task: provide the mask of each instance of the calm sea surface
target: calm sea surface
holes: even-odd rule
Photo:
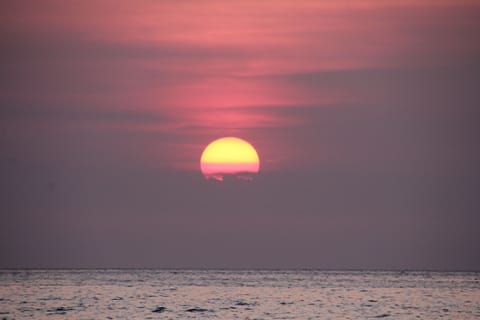
[[[480,319],[480,273],[408,272],[370,272],[298,271],[146,270],[58,270],[16,271],[2,270],[0,274],[0,319],[252,319],[393,319]]]

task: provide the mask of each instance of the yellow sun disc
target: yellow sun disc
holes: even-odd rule
[[[258,173],[259,169],[259,157],[254,147],[245,140],[234,137],[224,137],[211,142],[204,150],[201,156],[200,163],[202,173],[207,179],[211,178],[222,181],[225,175],[233,175],[238,177],[238,178],[251,180],[254,174]]]

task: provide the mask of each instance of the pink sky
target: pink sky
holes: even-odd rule
[[[9,0],[0,2],[0,195],[0,267],[25,266],[90,266],[148,266],[239,266],[231,261],[246,261],[242,266],[347,267],[383,267],[480,268],[478,187],[480,155],[478,151],[480,91],[480,1],[449,0],[431,1],[301,1],[285,0],[87,1]],[[202,177],[199,162],[202,151],[209,142],[224,136],[236,136],[251,142],[260,156],[261,169],[253,184],[211,184]],[[295,252],[295,260],[284,252]]]
[[[295,136],[291,141],[270,135],[269,131],[294,128],[307,124],[312,120],[287,111],[296,106],[309,109],[334,108],[339,105],[384,104],[390,97],[392,88],[385,88],[383,83],[343,80],[350,73],[366,74],[384,70],[410,70],[449,67],[473,63],[480,52],[480,46],[472,29],[479,26],[475,16],[480,7],[473,1],[390,1],[386,3],[375,1],[350,2],[310,1],[244,1],[234,4],[217,1],[193,2],[154,1],[128,2],[50,1],[42,2],[21,1],[7,3],[2,15],[2,27],[13,51],[6,51],[6,72],[16,72],[11,82],[1,91],[5,102],[27,105],[33,100],[39,103],[34,108],[40,112],[61,109],[60,113],[105,112],[120,112],[152,115],[152,120],[139,122],[127,118],[108,123],[92,118],[87,122],[68,124],[69,130],[74,126],[99,130],[109,127],[136,132],[147,131],[176,137],[151,144],[150,148],[172,150],[152,162],[176,168],[195,168],[200,149],[213,138],[226,135],[239,135],[259,143],[266,162],[266,170],[292,166],[297,162],[307,166],[308,157],[314,156],[313,162],[345,156],[328,145],[313,156],[309,146],[301,150],[296,149]],[[147,162],[156,156],[154,151],[140,151]],[[328,81],[316,83],[319,74],[325,75],[334,74]],[[264,131],[254,133],[252,129]]]

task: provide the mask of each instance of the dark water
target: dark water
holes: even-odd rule
[[[58,270],[16,271],[2,270],[0,274],[0,319],[180,319],[382,319],[480,319],[480,273],[410,272],[346,272],[324,271],[251,271],[179,270]]]

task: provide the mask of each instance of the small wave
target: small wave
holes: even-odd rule
[[[69,311],[75,310],[73,309],[75,308],[67,307],[60,306],[60,307],[49,309],[46,311],[50,314],[54,314],[63,315],[67,314],[68,310]]]
[[[189,308],[191,309],[187,309],[186,312],[208,312],[210,311],[211,313],[211,310],[206,309],[202,308]]]
[[[156,307],[153,311],[152,309],[152,312],[157,313],[161,313],[165,311],[166,311],[167,308],[162,306],[158,306],[160,307]]]
[[[378,315],[373,318],[383,318],[388,317],[391,315],[387,313],[383,313],[383,314]]]

